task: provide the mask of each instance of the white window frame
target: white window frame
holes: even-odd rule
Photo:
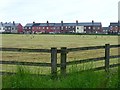
[[[91,27],[88,27],[88,29],[91,29]]]
[[[45,27],[42,28],[45,29]]]
[[[63,30],[63,26],[62,25],[61,30]]]

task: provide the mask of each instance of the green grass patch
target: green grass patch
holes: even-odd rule
[[[120,83],[119,79],[118,78],[118,69],[116,68],[111,69],[110,72],[106,73],[105,71],[93,71],[91,70],[82,72],[78,72],[77,70],[77,73],[75,68],[71,69],[71,73],[64,75],[66,76],[57,75],[59,76],[55,79],[52,79],[51,76],[41,76],[37,74],[38,75],[31,75],[31,71],[27,68],[22,67],[18,67],[17,69],[17,73],[18,74],[9,76],[7,75],[3,76],[3,88],[118,88]]]

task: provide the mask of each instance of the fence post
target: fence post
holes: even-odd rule
[[[110,44],[105,44],[105,71],[109,71],[109,65],[110,53]]]
[[[61,75],[65,75],[66,73],[66,64],[67,52],[67,48],[65,47],[61,47],[61,65],[60,69]]]
[[[57,75],[57,48],[53,47],[51,49],[51,75],[54,77],[58,76]]]

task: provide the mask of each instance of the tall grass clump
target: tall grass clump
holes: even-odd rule
[[[99,71],[91,71],[93,70],[86,71],[82,71],[82,72],[77,69],[78,68],[81,68],[77,66],[73,66],[69,73],[68,73],[65,75],[57,75],[59,76],[55,79],[52,79],[51,76],[43,76],[36,74],[38,75],[32,75],[29,69],[27,68],[22,67],[18,67],[17,72],[17,74],[9,76],[3,76],[3,88],[118,88],[120,84],[120,82],[118,78],[118,73],[117,69],[111,70],[109,71],[111,72]],[[76,71],[77,70],[77,73]]]

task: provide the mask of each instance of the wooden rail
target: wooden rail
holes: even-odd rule
[[[66,73],[66,67],[67,65],[71,65],[85,63],[93,61],[98,61],[102,60],[101,61],[105,60],[105,65],[101,67],[93,68],[93,70],[98,70],[105,69],[106,72],[109,71],[109,68],[116,67],[116,66],[120,66],[119,62],[118,64],[109,65],[110,59],[111,58],[120,58],[120,55],[116,55],[110,56],[110,48],[119,48],[120,46],[120,45],[113,45],[105,44],[105,46],[97,46],[85,47],[71,48],[61,47],[61,49],[57,49],[56,47],[52,47],[51,49],[34,49],[18,48],[6,48],[4,47],[0,48],[0,51],[9,51],[24,52],[38,52],[51,53],[51,63],[46,63],[30,62],[26,62],[10,61],[2,60],[1,59],[0,64],[4,64],[19,65],[35,66],[51,67],[51,72],[52,76],[55,76],[56,78],[57,74],[57,67],[60,67],[60,71],[62,75],[65,75]],[[104,49],[105,51],[105,57],[93,58],[86,59],[82,60],[71,61],[67,61],[67,54],[70,52],[72,52],[86,50],[95,50],[97,49]],[[60,62],[60,64],[57,64],[57,53],[60,53],[61,57]],[[4,71],[3,74],[5,74],[5,73]],[[6,73],[10,73],[8,72],[6,72]],[[0,72],[1,74],[2,72]]]

